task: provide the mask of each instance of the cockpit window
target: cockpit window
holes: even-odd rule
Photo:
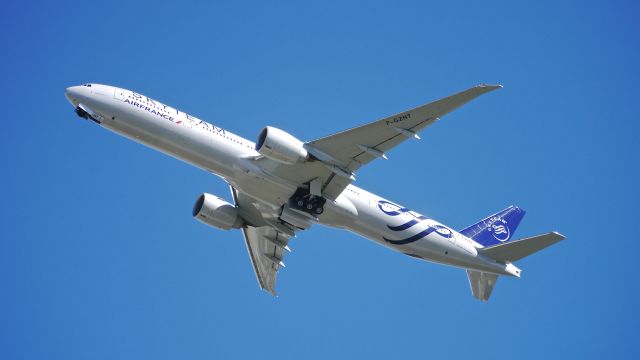
[[[89,83],[85,83],[87,84],[83,84],[82,86],[89,87],[91,87],[91,84]]]

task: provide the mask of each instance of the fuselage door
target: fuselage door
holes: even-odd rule
[[[449,237],[449,241],[450,243],[455,245],[458,240],[458,238],[457,240],[458,234],[454,232],[451,232],[451,236]]]
[[[124,90],[119,88],[114,88],[114,99],[121,100],[125,99],[124,98]]]

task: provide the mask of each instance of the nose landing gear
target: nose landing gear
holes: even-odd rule
[[[82,104],[80,104],[76,107],[75,111],[78,116],[82,118],[96,122],[97,124],[101,124],[101,116],[96,114]]]

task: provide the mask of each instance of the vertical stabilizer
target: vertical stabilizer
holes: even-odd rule
[[[511,206],[503,210],[486,218],[475,224],[463,229],[460,233],[472,239],[485,247],[500,244],[511,240],[516,229],[526,212],[517,206]]]
[[[470,270],[467,270],[468,277],[472,292],[473,296],[478,299],[482,301],[488,301],[494,287],[497,281],[498,275],[482,272]]]

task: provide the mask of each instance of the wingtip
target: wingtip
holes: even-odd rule
[[[501,84],[490,84],[482,83],[477,86],[479,87],[493,89],[503,88],[503,85]]]
[[[275,289],[263,288],[261,289],[263,290],[271,295],[276,298],[278,297],[277,293],[276,293]]]

